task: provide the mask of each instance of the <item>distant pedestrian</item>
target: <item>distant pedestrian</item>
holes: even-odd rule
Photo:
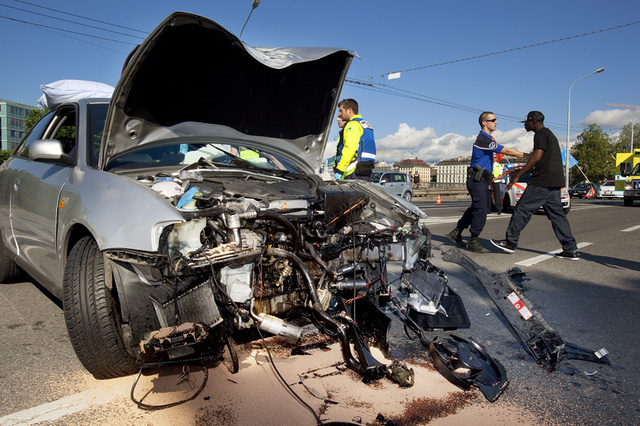
[[[415,170],[413,177],[414,190],[415,189],[420,189],[420,185],[421,181],[420,175],[417,170],[416,172]]]
[[[358,103],[353,99],[344,99],[338,103],[339,108],[338,119],[345,123],[341,138],[342,144],[339,144],[335,161],[334,175],[336,180],[347,179],[356,179],[370,181],[376,157],[376,148],[374,134],[372,127],[358,114],[359,110]]]
[[[500,189],[503,182],[503,168],[501,164],[501,161],[504,156],[503,154],[496,154],[492,172],[493,178],[491,184],[491,190],[493,194],[494,201],[497,214],[501,216],[502,206],[502,195]]]
[[[466,185],[472,200],[471,206],[465,212],[457,223],[456,228],[446,235],[448,239],[457,244],[462,244],[462,231],[468,227],[471,234],[471,238],[467,246],[468,250],[477,253],[487,253],[478,240],[486,221],[488,209],[489,184],[493,178],[492,171],[493,153],[500,153],[524,159],[525,154],[517,150],[505,147],[497,143],[491,133],[496,130],[497,120],[493,112],[482,112],[478,119],[481,129],[473,145],[471,162],[467,172],[467,178]]]
[[[518,245],[520,233],[527,225],[531,217],[541,206],[551,223],[555,234],[562,246],[563,251],[554,256],[571,260],[578,260],[577,245],[561,203],[561,188],[564,184],[563,166],[561,151],[556,137],[549,129],[544,126],[544,115],[538,111],[531,111],[523,122],[526,130],[535,132],[533,152],[524,167],[515,173],[507,187],[508,190],[515,184],[524,173],[531,171],[531,176],[523,193],[516,205],[508,226],[505,240],[491,240],[493,245],[508,253],[513,253]]]

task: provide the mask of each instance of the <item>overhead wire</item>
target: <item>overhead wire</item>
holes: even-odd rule
[[[487,57],[531,48],[559,42],[596,34],[608,31],[610,31],[634,25],[639,24],[640,20],[611,27],[592,31],[586,33],[569,36],[561,38],[532,44],[483,54],[473,56],[465,58],[452,60],[429,65],[394,71],[380,74],[381,77],[396,73],[403,73],[441,66]],[[375,76],[371,75],[365,78],[372,78]]]
[[[127,34],[122,32],[103,28],[97,26],[86,24],[79,22],[57,17],[16,7],[0,3],[0,6],[40,16],[73,24],[95,29],[102,31],[109,32],[116,34],[123,35],[129,37],[140,39],[145,39],[141,36]]]
[[[462,111],[480,114],[485,110],[430,97],[425,95],[391,86],[383,83],[373,83],[351,79],[347,79],[346,84],[354,87],[358,87],[363,89],[388,95],[430,103],[437,105],[455,109]],[[505,114],[499,113],[495,113],[496,117],[512,122],[520,122],[523,118]],[[566,129],[565,124],[550,122],[546,122],[547,127],[559,129]]]
[[[65,29],[54,27],[47,25],[31,22],[9,17],[0,14],[0,18],[22,23],[38,27],[70,33],[107,41],[123,44],[131,45],[135,46],[139,43],[134,43],[117,40],[99,36],[93,35]]]
[[[43,6],[32,3],[22,0],[13,0],[16,2],[30,5],[35,7],[52,11],[62,14],[68,15],[95,22],[100,23],[111,26],[129,30],[143,34],[146,36],[147,32],[133,28],[119,25],[83,16]]]
[[[411,99],[468,112],[479,113],[483,110],[431,97],[421,94],[397,88],[381,83],[375,83],[364,81],[360,78],[345,80],[346,85],[353,85],[368,90],[388,95]],[[550,44],[631,26],[640,23],[640,20],[585,33],[508,49],[428,65],[389,72],[378,75],[382,77],[397,73],[403,73],[425,69],[487,57]],[[55,33],[59,31],[116,43],[132,45],[134,46],[138,44],[65,29],[0,15],[1,18],[46,29]],[[13,0],[16,2],[42,9],[106,25],[146,34],[147,32],[127,27],[40,5],[23,0]],[[0,3],[2,6],[62,21],[116,34],[142,39],[141,37],[52,16],[15,7]],[[495,114],[499,117],[508,121],[520,121],[519,118],[503,114]],[[71,37],[76,40],[119,53],[123,53],[106,47]],[[548,122],[549,127],[562,128],[563,124]],[[364,79],[373,79],[374,75],[368,75]]]

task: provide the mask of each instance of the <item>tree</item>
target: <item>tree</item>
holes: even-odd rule
[[[12,154],[13,152],[13,150],[0,150],[0,164],[7,160]]]
[[[30,110],[25,119],[25,123],[24,130],[25,134],[29,132],[41,118],[49,112],[49,109],[38,108],[36,109]]]
[[[632,124],[633,123],[629,122],[621,129],[615,141],[616,143],[616,152],[630,152],[629,150],[631,147],[631,134]],[[633,127],[634,128],[633,135],[633,143],[635,149],[640,148],[640,124],[634,124]]]
[[[590,124],[578,137],[578,141],[570,150],[572,154],[579,164],[572,169],[571,182],[571,186],[585,180],[584,175],[576,168],[579,166],[590,181],[598,183],[608,179],[613,179],[615,175],[615,156],[616,146],[611,142],[609,134],[605,133],[597,124]]]

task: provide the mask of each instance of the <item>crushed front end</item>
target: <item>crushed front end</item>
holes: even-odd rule
[[[166,227],[161,237],[159,253],[153,255],[120,251],[108,251],[118,288],[129,302],[124,324],[131,352],[143,363],[165,363],[190,358],[217,358],[235,335],[254,328],[295,341],[301,338],[310,324],[340,342],[346,365],[369,380],[379,378],[398,368],[381,364],[369,353],[369,347],[375,345],[384,351],[387,347],[385,314],[378,307],[386,303],[387,262],[398,262],[406,272],[427,261],[430,255],[430,232],[418,221],[425,214],[404,200],[389,200],[387,195],[370,183],[323,181],[314,175],[297,174],[294,178],[266,177],[241,179],[237,176],[215,177],[205,168],[197,168],[170,179],[175,185],[175,193],[166,193],[167,180],[157,176],[145,183],[177,206],[185,221]],[[132,308],[131,297],[145,295],[145,301]],[[354,321],[356,303],[368,305],[358,307],[358,321]]]

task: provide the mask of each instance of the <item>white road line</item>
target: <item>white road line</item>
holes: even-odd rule
[[[425,220],[420,222],[428,225],[432,225],[450,223],[456,223],[461,217],[439,217],[430,216]],[[512,216],[508,214],[498,215],[494,214],[490,214],[487,216],[487,220],[499,219],[504,218],[509,218]]]
[[[35,407],[8,415],[0,418],[0,426],[38,424],[43,422],[54,421],[64,416],[82,411],[92,406],[104,404],[109,402],[117,396],[122,394],[121,391],[127,391],[124,389],[118,389],[114,394],[102,388],[96,388]]]
[[[621,232],[630,232],[634,231],[638,229],[640,229],[640,225],[636,225],[638,226],[635,226],[621,230]]]
[[[541,255],[519,262],[515,263],[515,265],[530,266],[551,258],[553,258],[556,253],[560,253],[563,249],[559,249],[554,251]],[[578,248],[579,249],[590,245],[594,243],[584,242],[577,244]]]

